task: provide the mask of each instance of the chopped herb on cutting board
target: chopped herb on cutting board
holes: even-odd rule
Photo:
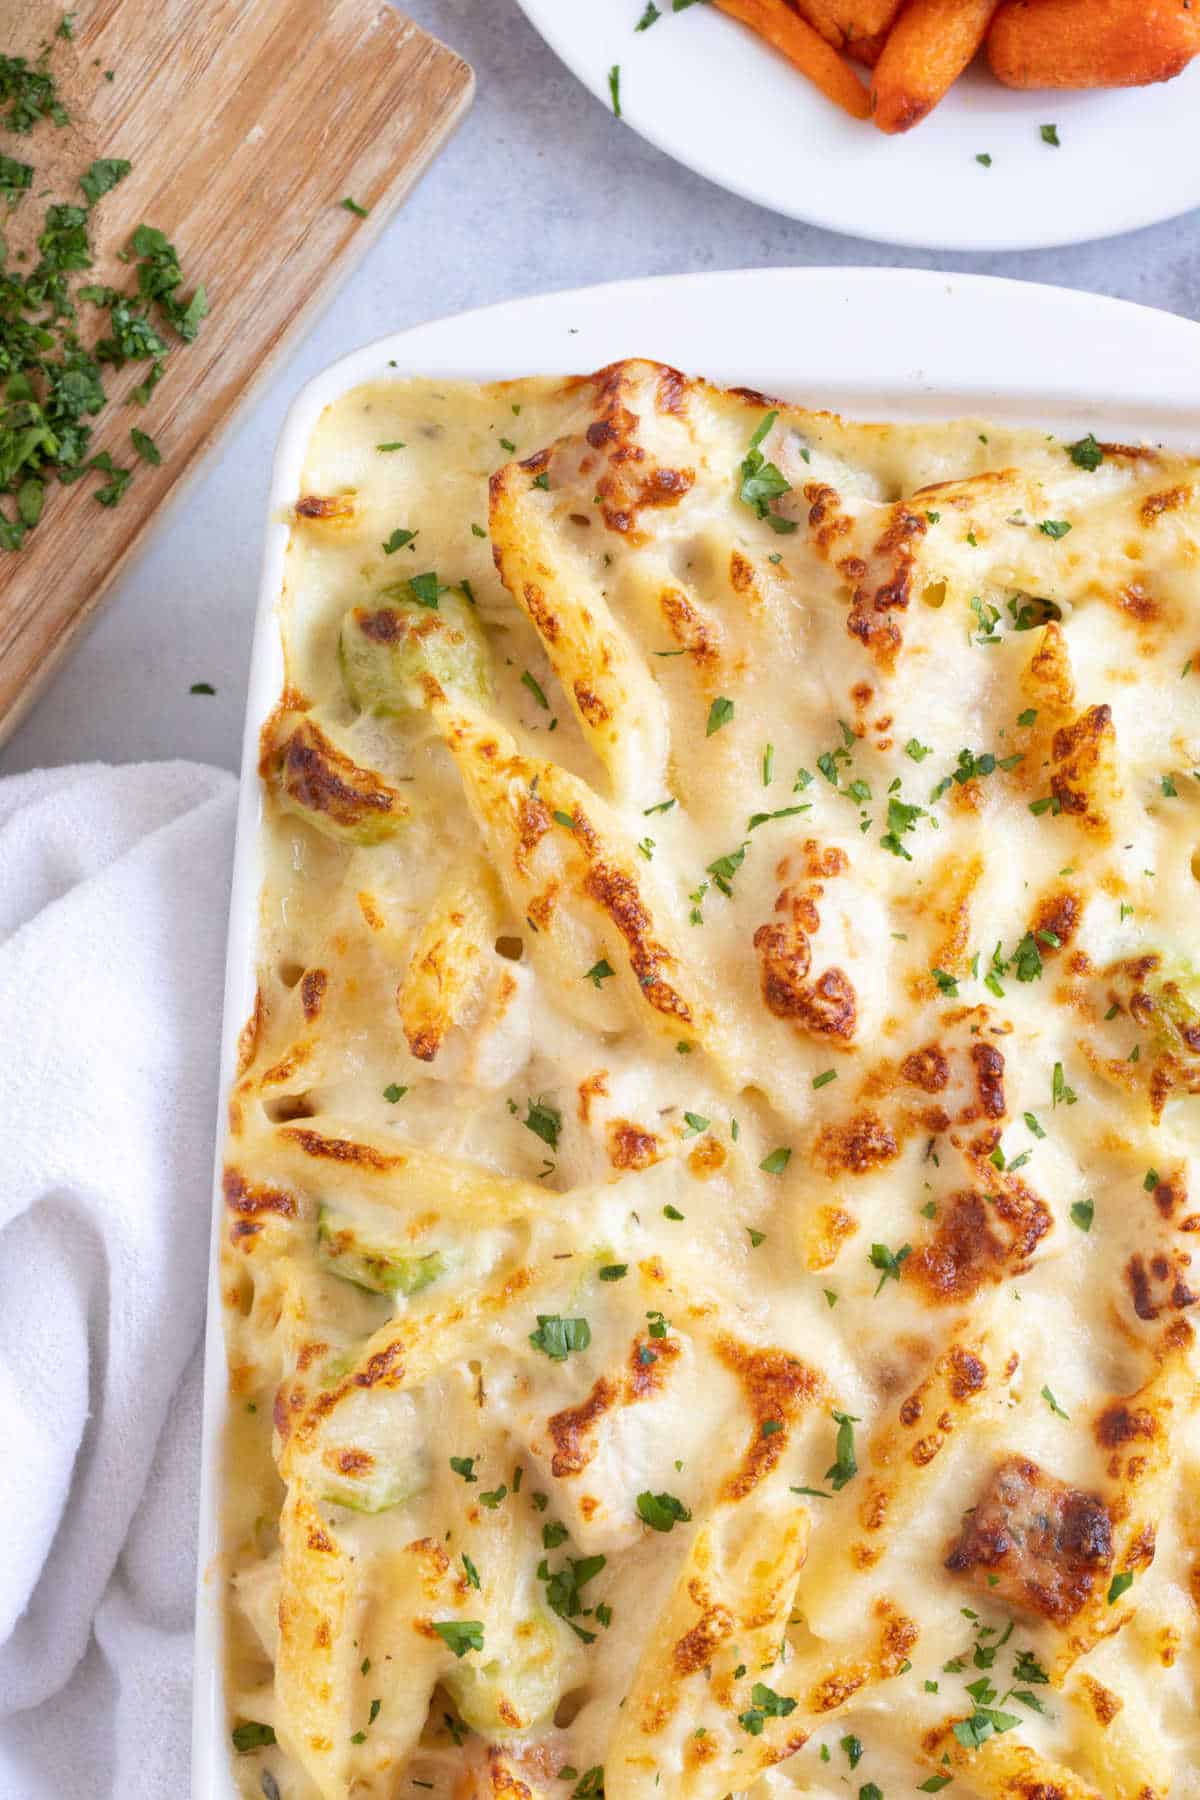
[[[0,551],[17,551],[42,519],[48,481],[68,485],[90,474],[99,477],[91,492],[101,506],[116,506],[135,475],[132,468],[118,465],[111,451],[92,452],[93,425],[108,405],[107,371],[145,364],[145,375],[132,392],[135,403],[146,406],[173,349],[194,339],[209,308],[203,285],[186,293],[178,253],[161,229],[141,223],[119,255],[131,278],[119,288],[88,282],[95,258],[93,211],[131,172],[126,160],[102,156],[78,171],[74,193],[53,195],[38,174],[38,152],[47,134],[70,124],[46,50],[36,59],[0,54]],[[142,462],[155,466],[162,457],[151,435],[128,426],[119,434]],[[31,208],[45,200],[41,219],[30,219]]]

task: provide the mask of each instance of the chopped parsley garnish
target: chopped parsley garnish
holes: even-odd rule
[[[765,1235],[762,1231],[751,1228],[747,1228],[747,1232],[751,1242],[751,1246],[755,1248],[760,1247],[765,1240]]]
[[[1046,1402],[1053,1414],[1069,1421],[1069,1414],[1060,1406],[1048,1385],[1042,1387],[1041,1396]]]
[[[670,1221],[675,1222],[682,1222],[685,1218],[685,1214],[673,1205],[668,1203],[662,1208],[663,1216]]]
[[[1019,1651],[1016,1656],[1013,1669],[1013,1677],[1016,1681],[1035,1684],[1048,1684],[1050,1679],[1048,1672],[1044,1669],[1031,1651]]]
[[[96,204],[101,197],[110,191],[129,174],[132,166],[127,160],[106,158],[94,161],[87,172],[80,179],[80,185],[90,206]]]
[[[711,1122],[710,1118],[685,1110],[684,1117],[687,1127],[684,1136],[688,1137],[702,1133],[708,1129]]]
[[[1038,528],[1041,533],[1055,540],[1059,540],[1067,535],[1072,528],[1069,521],[1051,520],[1047,519],[1040,522]]]
[[[523,1122],[525,1126],[552,1149],[557,1149],[562,1125],[562,1116],[559,1110],[541,1099],[535,1100],[527,1100],[527,1116]]]
[[[760,1162],[759,1167],[763,1172],[774,1175],[781,1174],[787,1166],[792,1154],[791,1147],[778,1147],[772,1151]]]
[[[1161,1177],[1156,1169],[1149,1168],[1144,1178],[1143,1185],[1145,1191],[1152,1192],[1156,1189],[1160,1182]]]
[[[508,1492],[507,1486],[503,1484],[497,1489],[481,1492],[479,1502],[490,1510],[496,1510],[507,1496]]]
[[[1062,618],[1061,609],[1057,603],[1043,596],[1019,595],[1008,600],[1006,604],[1011,617],[1014,631],[1023,632],[1039,629],[1052,620],[1056,621]]]
[[[408,1087],[392,1083],[383,1090],[383,1097],[391,1104],[397,1103],[408,1091]]]
[[[979,645],[994,645],[1001,641],[996,629],[1002,616],[998,608],[983,601],[980,596],[973,596],[968,603],[975,614],[980,627],[980,634],[972,640]]]
[[[10,109],[0,122],[5,128],[16,134],[27,135],[38,121],[45,117],[61,127],[69,124],[69,117],[59,98],[54,78],[42,67],[30,65],[25,57],[2,55],[0,59],[0,105],[9,105]]]
[[[1012,1729],[1021,1723],[1019,1716],[989,1708],[977,1708],[970,1719],[957,1721],[953,1727],[954,1736],[966,1748],[978,1748],[990,1738]]]
[[[1042,141],[1048,145],[1055,147],[1061,147],[1061,142],[1059,138],[1057,125],[1053,123],[1040,125],[1040,136]]]
[[[894,796],[888,799],[887,812],[887,832],[879,839],[882,846],[896,856],[911,862],[913,858],[901,840],[905,834],[914,830],[918,819],[927,816],[925,810],[917,805],[903,802],[900,798]]]
[[[1104,460],[1104,451],[1092,433],[1067,446],[1067,452],[1075,466],[1088,471],[1095,471]]]
[[[559,1522],[548,1522],[543,1525],[542,1532],[543,1547],[547,1549],[553,1549],[565,1542],[569,1534],[566,1526]]]
[[[539,706],[545,710],[549,710],[549,703],[542,688],[530,671],[524,670],[521,676],[521,682],[533,696]]]
[[[1095,1204],[1093,1199],[1089,1198],[1082,1201],[1078,1201],[1072,1204],[1070,1210],[1070,1216],[1073,1223],[1083,1232],[1090,1232],[1094,1218]]]
[[[934,968],[930,972],[940,992],[949,997],[957,997],[959,992],[958,982],[956,978],[940,968]]]
[[[978,164],[989,169],[992,165],[993,159],[990,153],[977,153],[974,158]]]
[[[377,443],[375,447],[377,452],[386,453],[397,451],[406,447],[405,441],[393,441]],[[478,526],[472,525],[472,532],[479,536],[486,536],[485,532]]]
[[[647,4],[640,18],[634,28],[638,33],[650,28],[661,16],[659,9],[653,0],[647,0]]]
[[[1056,1062],[1053,1067],[1052,1082],[1052,1107],[1056,1107],[1061,1103],[1068,1105],[1076,1104],[1077,1096],[1065,1081],[1064,1068],[1062,1062]]]
[[[271,1725],[255,1721],[247,1721],[233,1728],[231,1736],[234,1747],[241,1754],[273,1745],[277,1742],[275,1730]]]
[[[826,1471],[825,1478],[837,1493],[859,1472],[855,1454],[853,1425],[861,1421],[857,1417],[834,1409],[831,1416],[839,1427],[835,1444],[835,1463]]]
[[[199,681],[190,685],[189,693],[196,695],[207,695],[211,696],[216,694],[216,690],[212,683],[204,681]]]
[[[1134,1579],[1132,1572],[1125,1571],[1114,1574],[1107,1593],[1107,1604],[1112,1605],[1131,1587]]]
[[[906,1244],[894,1253],[881,1243],[873,1243],[869,1253],[869,1259],[873,1267],[882,1271],[880,1280],[874,1292],[877,1298],[888,1279],[900,1281],[903,1263],[912,1253],[911,1245]]]
[[[905,744],[905,752],[914,762],[919,763],[932,753],[932,747],[922,744],[917,738],[913,737]]]
[[[712,875],[719,890],[728,898],[732,898],[732,879],[744,861],[748,845],[743,844],[738,850],[718,858],[708,866],[706,872]]]
[[[538,488],[548,491],[550,486],[550,479],[548,471],[544,471],[533,478],[532,486]]]
[[[764,787],[771,785],[773,777],[774,759],[774,746],[768,743],[765,747],[762,760],[762,783]]]
[[[651,816],[656,814],[669,812],[676,804],[675,798],[671,798],[655,804],[643,810],[643,816]]]
[[[461,1659],[471,1650],[482,1651],[484,1643],[484,1627],[480,1621],[454,1621],[433,1621],[433,1629],[457,1658]]]
[[[1025,727],[1029,727],[1033,725],[1037,717],[1037,709],[1030,708],[1018,715],[1017,722],[1018,726]]]
[[[790,1486],[789,1491],[798,1495],[828,1499],[833,1498],[830,1493],[807,1486]]]
[[[620,78],[621,74],[620,65],[615,64],[610,67],[608,75],[608,83],[613,114],[616,118],[621,119]]]
[[[787,1717],[794,1711],[797,1703],[794,1698],[780,1695],[762,1682],[756,1682],[751,1689],[751,1708],[739,1714],[739,1722],[744,1730],[752,1736],[762,1735],[766,1717]]]
[[[767,521],[777,533],[788,534],[797,530],[796,523],[772,511],[770,502],[791,491],[791,485],[774,464],[765,460],[760,447],[777,419],[778,411],[772,410],[766,414],[751,438],[746,455],[739,468],[738,499],[752,510],[759,519]]]
[[[389,555],[393,554],[415,539],[416,532],[402,528],[395,528],[387,540],[383,542],[382,547],[384,554]]]
[[[1026,933],[1015,950],[1013,960],[1018,981],[1028,983],[1042,977],[1044,966],[1038,946],[1033,933]]]
[[[656,1495],[646,1490],[637,1496],[636,1506],[639,1517],[653,1529],[659,1532],[670,1532],[677,1523],[688,1523],[692,1518],[691,1512],[674,1496],[665,1492]]]
[[[1032,1135],[1040,1140],[1045,1138],[1047,1134],[1035,1115],[1028,1111],[1023,1114],[1025,1125]]]
[[[0,195],[9,207],[15,207],[23,193],[31,188],[34,171],[32,166],[4,155],[0,155]]]
[[[462,1560],[467,1580],[470,1586],[479,1590],[481,1586],[479,1575],[476,1566],[468,1555],[463,1553]]]
[[[748,821],[747,829],[752,830],[768,822],[795,816],[811,810],[811,803],[803,803],[767,812],[759,812],[751,815]]]
[[[109,157],[95,161],[79,180],[88,206],[60,202],[48,206],[37,242],[39,259],[28,274],[0,274],[0,368],[6,377],[0,410],[0,493],[13,496],[13,513],[0,512],[0,549],[17,550],[43,515],[46,479],[52,475],[64,486],[93,471],[108,477],[93,493],[100,505],[115,507],[133,478],[131,470],[116,467],[110,452],[90,453],[92,419],[106,404],[102,372],[105,363],[120,368],[130,361],[149,361],[152,370],[134,392],[144,404],[163,372],[169,345],[149,318],[152,306],[185,342],[195,337],[208,305],[202,288],[185,301],[177,297],[182,278],[177,253],[163,233],[141,224],[122,259],[136,262],[137,286],[132,294],[89,283],[71,291],[71,276],[91,268],[90,207],[129,173],[129,163]],[[42,118],[67,123],[53,78],[43,66],[32,68],[21,58],[0,57],[0,104],[10,107],[3,120],[10,130],[26,133]],[[33,165],[0,156],[0,196],[12,204],[33,185]],[[109,331],[88,350],[79,337],[76,304],[80,299],[109,312]],[[159,461],[156,445],[145,435],[135,446],[146,461]]]
[[[453,1472],[461,1476],[464,1481],[468,1483],[478,1482],[478,1477],[474,1472],[475,1457],[450,1457],[449,1465]]]
[[[132,427],[130,433],[131,441],[135,450],[142,460],[153,466],[161,465],[162,455],[153,439],[137,427]]]
[[[848,1734],[839,1740],[840,1746],[847,1756],[851,1770],[856,1768],[864,1753],[863,1746],[860,1739],[854,1734]]]
[[[543,1352],[550,1360],[565,1361],[570,1353],[586,1350],[591,1342],[590,1326],[585,1318],[564,1318],[559,1315],[539,1315],[537,1330],[529,1335],[529,1341],[534,1348]]]
[[[345,196],[340,202],[340,206],[358,218],[363,219],[369,217],[369,209],[365,208],[350,196]]]
[[[628,1264],[613,1264],[602,1266],[598,1272],[599,1280],[610,1282],[623,1279],[628,1271]]]
[[[708,715],[706,726],[706,736],[710,737],[731,721],[734,715],[734,701],[725,697],[718,697],[712,701]]]
[[[605,958],[601,958],[584,975],[583,979],[590,979],[595,987],[599,989],[604,979],[613,977],[614,971]]]
[[[819,1089],[827,1085],[837,1079],[837,1069],[828,1069],[812,1079],[812,1088]]]
[[[952,1782],[953,1776],[934,1774],[918,1785],[918,1792],[929,1793],[937,1793]]]

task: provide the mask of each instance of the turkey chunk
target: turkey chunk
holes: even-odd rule
[[[977,1505],[966,1516],[961,1534],[946,1560],[946,1569],[967,1575],[996,1599],[1062,1626],[1074,1618],[1088,1600],[1097,1581],[1110,1569],[1113,1558],[1112,1522],[1100,1497],[1069,1487],[1026,1458],[1010,1457],[999,1463]]]

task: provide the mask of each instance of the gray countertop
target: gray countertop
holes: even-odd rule
[[[203,476],[165,517],[144,554],[111,596],[98,621],[0,755],[0,772],[93,759],[120,761],[184,757],[237,767],[267,486],[273,448],[284,414],[298,390],[322,365],[386,332],[488,302],[637,275],[772,265],[906,266],[999,274],[1092,290],[1200,318],[1200,212],[1126,237],[1059,251],[973,256],[901,251],[786,221],[719,190],[654,150],[591,98],[542,43],[511,0],[408,0],[407,11],[469,59],[477,71],[477,101],[461,129],[383,237],[256,404],[221,445]],[[187,690],[198,679],[214,684],[216,697],[192,697]]]

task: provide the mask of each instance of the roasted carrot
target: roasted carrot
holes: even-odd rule
[[[720,9],[745,24],[781,52],[829,98],[855,118],[869,117],[869,97],[857,75],[825,39],[782,0],[715,0]]]
[[[900,9],[901,0],[835,0],[833,8],[848,42],[857,38],[870,38],[887,32]]]
[[[887,30],[867,36],[857,36],[847,39],[844,47],[847,54],[862,65],[872,69],[877,65],[888,37]]]
[[[837,15],[838,9],[833,0],[795,0],[796,8],[800,14],[836,51],[843,47],[845,33]]]
[[[978,51],[995,9],[996,0],[911,0],[891,30],[875,68],[872,89],[873,118],[880,129],[890,134],[906,131],[926,117]]]
[[[1200,0],[1116,0],[1009,0],[998,7],[988,38],[988,57],[993,72],[1004,84],[1021,89],[1118,87],[1149,84],[1174,78],[1200,50]]]

